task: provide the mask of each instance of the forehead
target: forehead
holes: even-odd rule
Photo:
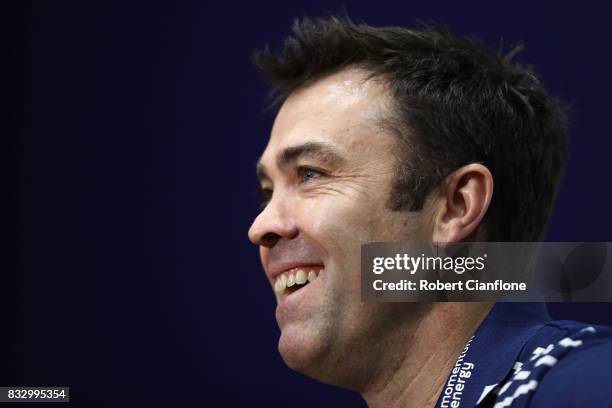
[[[286,148],[310,142],[320,142],[335,145],[339,150],[348,154],[357,154],[367,147],[371,148],[377,141],[388,144],[389,135],[382,135],[380,123],[387,111],[390,103],[390,96],[384,84],[379,79],[367,79],[368,73],[358,69],[346,69],[317,81],[292,93],[283,104],[275,120],[269,143],[262,157],[262,163],[274,160],[274,155]]]

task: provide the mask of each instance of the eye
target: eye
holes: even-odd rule
[[[272,198],[273,190],[269,188],[259,188],[258,191],[259,207],[262,211],[265,208],[271,199]]]
[[[325,175],[324,174],[324,173],[318,170],[308,167],[298,167],[297,172],[301,183],[305,183],[320,177]]]

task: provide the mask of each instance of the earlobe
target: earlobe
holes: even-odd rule
[[[459,242],[474,238],[483,219],[489,207],[493,192],[493,178],[487,167],[478,163],[472,163],[456,170],[445,179],[440,189],[435,212],[432,238],[434,242],[446,243]]]

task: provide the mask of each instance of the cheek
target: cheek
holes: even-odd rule
[[[334,296],[340,297],[344,291],[337,288],[338,282],[342,282],[342,287],[351,288],[349,292],[353,290],[353,281],[360,281],[360,258],[361,244],[372,241],[377,237],[375,217],[368,213],[360,210],[358,203],[349,203],[343,200],[338,199],[325,205],[321,204],[309,208],[307,219],[303,224],[305,232],[316,240],[327,251],[326,265],[336,272],[330,275],[330,282],[336,282],[329,286],[335,288]]]
[[[326,196],[304,202],[299,208],[301,228],[330,249],[338,247],[347,250],[349,246],[372,241],[380,238],[381,222],[385,211],[384,204],[378,200],[368,200],[369,197]]]

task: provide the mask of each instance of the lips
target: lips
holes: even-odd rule
[[[303,266],[291,268],[279,274],[277,274],[274,283],[274,290],[279,294],[302,287],[318,278],[319,275],[323,269],[323,267],[319,265],[314,265],[310,266]]]
[[[317,279],[324,268],[323,260],[326,259],[327,254],[325,250],[312,239],[304,234],[299,234],[295,238],[289,239],[281,239],[271,248],[267,248],[263,251],[262,260],[266,274],[278,298],[283,297],[296,291]]]

